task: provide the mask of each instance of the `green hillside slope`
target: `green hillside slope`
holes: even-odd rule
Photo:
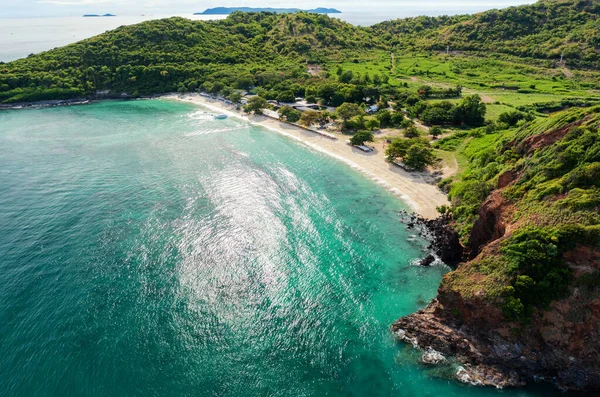
[[[412,50],[419,49],[427,49],[441,51],[472,51],[509,54],[524,57],[559,60],[561,55],[571,66],[599,68],[600,64],[600,3],[593,0],[543,0],[534,4],[484,12],[472,16],[466,15],[451,17],[420,17],[390,21],[376,25],[371,29],[395,47]]]
[[[193,90],[204,81],[222,81],[235,88],[245,89],[275,80],[305,77],[306,63],[341,57],[346,53],[354,53],[372,49],[375,45],[362,29],[324,15],[308,14],[278,15],[266,13],[245,14],[237,12],[224,20],[202,22],[179,18],[151,21],[123,27],[77,43],[35,55],[0,66],[0,101],[11,102],[63,98],[92,94],[97,90],[109,90],[144,95],[174,91],[182,87]]]

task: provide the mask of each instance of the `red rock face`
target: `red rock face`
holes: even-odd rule
[[[504,188],[517,179],[517,174],[514,170],[510,170],[505,172],[499,176],[497,188],[500,189]]]
[[[569,124],[562,128],[545,132],[546,133],[531,136],[523,140],[517,147],[517,151],[521,153],[531,154],[536,151],[553,144],[560,140],[574,127],[580,126],[584,123],[585,119],[581,119],[577,121]]]
[[[519,324],[507,322],[503,317],[501,310],[489,300],[478,298],[465,299],[456,291],[447,291],[441,288],[437,298],[425,309],[397,321],[391,328],[400,339],[423,349],[432,349],[446,356],[453,356],[464,365],[466,377],[457,375],[459,379],[475,384],[500,387],[521,386],[531,381],[544,379],[565,390],[600,390],[600,296],[589,301],[590,295],[583,296],[575,290],[569,298],[552,303],[550,310],[534,314],[531,324],[523,329]],[[460,266],[470,266],[468,262]]]
[[[574,250],[567,253],[564,256],[567,263],[576,264],[580,264],[577,266],[571,266],[576,271],[575,277],[579,277],[581,275],[585,273],[585,269],[579,266],[586,266],[596,269],[600,270],[600,251],[591,247],[578,244]]]
[[[471,258],[475,257],[480,253],[482,248],[487,244],[498,239],[504,235],[506,230],[505,224],[503,217],[505,206],[505,202],[499,190],[495,190],[488,198],[479,211],[479,219],[474,223],[469,240],[469,247],[471,251]]]

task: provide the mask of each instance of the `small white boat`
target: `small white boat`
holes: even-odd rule
[[[224,114],[218,114],[220,115],[215,115],[214,118],[218,120],[227,119],[228,116]]]

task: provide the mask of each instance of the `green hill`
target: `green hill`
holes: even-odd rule
[[[423,49],[439,51],[471,51],[509,54],[522,57],[559,60],[562,54],[570,66],[599,68],[600,64],[600,3],[594,0],[543,0],[534,4],[497,10],[492,10],[473,15],[465,15],[450,17],[419,17],[385,22],[372,27],[373,31],[396,48],[408,50]]]
[[[41,100],[91,95],[98,89],[144,95],[174,91],[182,87],[193,90],[204,81],[221,81],[228,86],[244,89],[273,80],[289,78],[298,79],[306,74],[306,62],[318,62],[348,54],[372,49],[376,46],[361,29],[339,20],[322,15],[301,13],[281,15],[268,13],[253,13],[247,14],[236,12],[224,20],[202,22],[179,18],[151,21],[123,27],[77,43],[0,65],[0,101],[8,102]]]
[[[237,11],[244,12],[262,12],[285,13],[292,13],[303,12],[312,13],[325,14],[342,13],[338,10],[333,8],[324,8],[320,7],[313,9],[303,10],[296,8],[272,8],[268,7],[264,8],[246,7],[217,7],[215,8],[209,8],[202,12],[195,13],[194,15],[228,15],[232,13]]]
[[[120,28],[77,43],[0,65],[0,103],[93,96],[97,91],[109,91],[113,94],[146,95],[175,91],[193,91],[208,81],[222,88],[247,90],[255,86],[277,91],[277,85],[307,84],[312,78],[307,73],[306,63],[323,65],[320,81],[337,82],[336,69],[340,65],[362,76],[366,81],[352,84],[363,91],[373,74],[379,74],[389,86],[412,85],[414,75],[428,75],[418,80],[464,85],[470,88],[480,87],[541,90],[546,93],[560,91],[562,97],[587,95],[583,90],[599,87],[597,72],[583,70],[600,66],[599,5],[590,0],[544,1],[531,5],[490,11],[470,16],[409,18],[382,23],[369,28],[357,27],[328,16],[307,13],[285,14],[236,12],[219,21],[192,21],[180,18],[150,21]],[[448,49],[463,54],[453,59],[439,58]],[[569,80],[569,84],[554,83],[561,78],[561,67]],[[479,75],[482,69],[489,69],[490,85],[486,75]],[[427,62],[410,62],[423,56]],[[557,65],[562,53],[566,63]],[[390,52],[395,52],[395,60],[390,60]]]

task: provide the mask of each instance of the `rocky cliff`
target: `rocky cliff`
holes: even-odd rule
[[[471,231],[464,240],[468,259],[444,277],[436,298],[424,309],[399,320],[391,326],[398,339],[423,350],[423,363],[441,365],[455,359],[457,363],[454,372],[459,380],[472,384],[502,387],[521,386],[533,381],[547,381],[564,390],[600,390],[600,193],[600,139],[598,132],[600,108],[572,111],[511,131],[500,132],[493,152],[502,162],[497,161],[496,173],[486,173],[478,182],[490,186],[492,190],[472,214],[465,216],[466,194],[451,194],[455,210],[455,225]],[[491,168],[481,160],[483,154],[471,159],[474,164],[466,174],[477,175],[478,168]],[[469,183],[464,178],[454,183]]]

